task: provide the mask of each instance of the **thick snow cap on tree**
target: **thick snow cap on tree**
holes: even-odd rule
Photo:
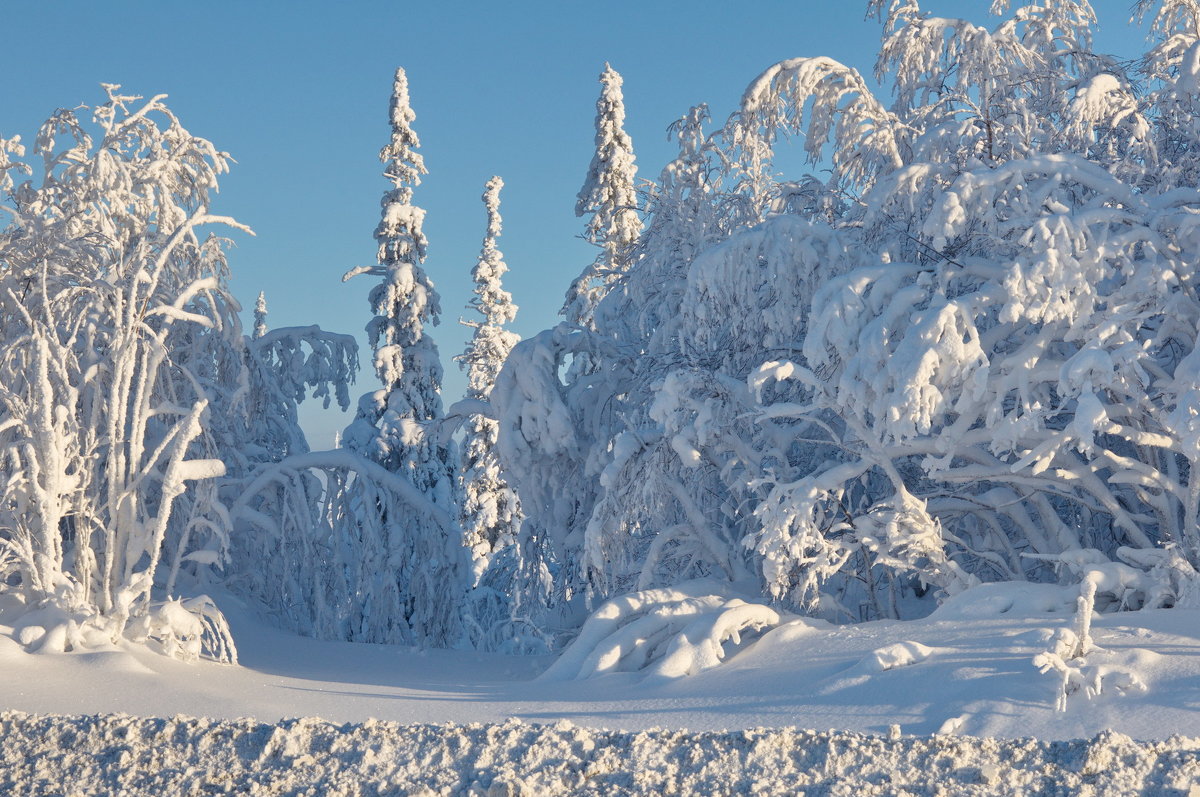
[[[416,151],[420,142],[411,124],[416,117],[410,105],[407,78],[403,69],[396,70],[390,107],[391,140],[379,153],[393,187],[383,195],[381,217],[375,233],[378,246],[377,266],[353,268],[343,279],[365,273],[383,278],[370,292],[370,303],[375,316],[366,327],[374,353],[374,367],[383,388],[361,397],[356,420],[348,427],[343,438],[345,445],[394,471],[406,473],[420,489],[434,493],[446,490],[448,452],[425,434],[425,425],[442,417],[440,390],[442,370],[436,345],[426,333],[426,324],[437,324],[440,311],[438,294],[422,266],[426,253],[426,240],[422,230],[425,211],[412,204],[413,189],[426,171],[422,157]]]
[[[632,141],[623,128],[625,115],[621,76],[607,64],[599,79],[602,89],[597,105],[595,151],[587,176],[577,198],[576,216],[591,214],[585,229],[584,238],[602,249],[595,262],[588,266],[570,286],[562,312],[569,322],[591,327],[593,311],[611,285],[630,265],[630,259],[641,229],[635,186],[636,170]]]
[[[503,327],[515,318],[517,307],[500,283],[503,275],[508,269],[495,242],[501,232],[500,191],[504,182],[498,177],[492,177],[486,184],[482,198],[487,212],[487,228],[480,254],[472,273],[475,295],[469,306],[482,316],[484,320],[461,320],[475,331],[464,353],[456,358],[468,375],[467,399],[488,401],[498,373],[519,337]],[[498,425],[495,420],[474,414],[468,421],[462,447],[462,462],[460,476],[460,518],[464,532],[464,542],[474,555],[476,579],[481,574],[494,550],[514,542],[520,518],[515,492],[507,485],[501,473],[496,452]]]

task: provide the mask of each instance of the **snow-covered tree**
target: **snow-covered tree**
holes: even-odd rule
[[[158,96],[143,102],[106,84],[107,101],[92,109],[93,127],[80,120],[79,110],[59,110],[41,127],[34,148],[44,164],[38,177],[14,186],[10,174],[25,167],[6,156],[22,152],[16,139],[3,143],[4,208],[12,222],[0,233],[0,383],[0,455],[6,475],[0,497],[0,543],[4,591],[18,595],[29,611],[18,623],[18,640],[33,649],[60,650],[114,642],[123,637],[154,642],[166,653],[191,659],[202,652],[219,659],[236,658],[221,613],[201,594],[180,602],[181,576],[192,566],[220,563],[229,549],[229,522],[217,491],[233,441],[224,435],[218,416],[241,411],[245,370],[237,304],[227,291],[223,239],[199,234],[204,225],[244,226],[210,212],[208,204],[229,157],[186,131]]]
[[[835,168],[835,177],[863,198],[840,224],[862,226],[862,267],[819,288],[801,359],[765,364],[753,384],[793,379],[800,401],[764,402],[763,421],[788,424],[828,453],[826,463],[762,480],[772,490],[757,512],[763,527],[753,540],[773,594],[812,606],[838,573],[853,572],[869,585],[867,601],[888,596],[877,612],[896,613],[897,585],[910,574],[949,593],[982,579],[1046,578],[1046,560],[1093,548],[1099,563],[1112,557],[1149,566],[1145,554],[1167,545],[1175,582],[1152,599],[1164,602],[1198,562],[1192,514],[1192,459],[1178,423],[1192,399],[1183,375],[1196,340],[1188,239],[1197,195],[1163,178],[1161,143],[1177,140],[1177,119],[1135,99],[1144,92],[1110,59],[1090,55],[1091,7],[1065,1],[1021,8],[994,30],[922,14],[914,3],[892,4],[880,66],[897,86],[897,101],[887,115],[878,114],[873,136],[886,142],[894,166]],[[774,78],[752,110],[805,107],[812,90]],[[837,134],[834,149],[862,146],[862,126]],[[801,73],[806,64],[787,62],[776,74]],[[816,116],[809,124],[829,131],[831,119]]]
[[[679,142],[678,156],[664,167],[657,182],[647,185],[645,203],[648,225],[636,242],[631,260],[638,265],[627,273],[624,292],[605,303],[606,316],[600,322],[610,336],[637,337],[645,341],[647,348],[670,348],[663,338],[673,334],[673,322],[680,310],[688,270],[695,257],[727,234],[728,224],[724,217],[721,158],[718,145],[704,130],[710,119],[708,106],[703,104],[692,108],[668,127],[669,139]],[[651,338],[659,338],[659,343],[651,344]]]
[[[254,309],[254,321],[252,337],[256,339],[263,337],[268,331],[267,320],[268,310],[264,292],[259,292]]]
[[[495,242],[501,233],[500,192],[504,181],[493,176],[485,185],[483,200],[487,213],[487,229],[480,254],[472,273],[475,294],[470,305],[484,320],[461,320],[462,324],[475,330],[465,352],[456,358],[467,373],[468,381],[466,398],[487,402],[500,369],[519,337],[504,327],[515,319],[517,310],[510,293],[502,289],[501,278],[509,270]],[[495,449],[498,427],[495,419],[473,414],[468,421],[461,446],[460,495],[460,516],[465,536],[463,541],[474,556],[476,580],[481,574],[494,551],[514,542],[521,516],[515,492],[509,488],[500,471]]]
[[[237,525],[249,532],[235,541],[235,550],[244,561],[259,563],[256,571],[242,574],[238,590],[260,602],[283,625],[301,633],[327,639],[447,648],[463,641],[461,624],[465,587],[461,530],[454,517],[401,475],[345,448],[296,454],[261,467],[243,485],[229,512]]]
[[[592,315],[596,306],[613,284],[630,266],[634,248],[642,225],[638,213],[638,200],[635,187],[636,169],[632,141],[623,128],[625,115],[621,76],[607,64],[599,78],[602,88],[597,104],[595,150],[586,178],[577,198],[576,216],[589,215],[583,238],[602,249],[595,259],[571,284],[561,313],[571,322],[589,329],[593,326]]]
[[[695,507],[724,504],[707,475],[677,477],[678,459],[652,413],[663,390],[663,377],[690,359],[690,341],[680,335],[688,273],[693,259],[726,234],[729,202],[720,182],[724,173],[722,149],[703,131],[708,109],[699,106],[669,128],[680,144],[680,155],[663,170],[659,185],[649,189],[650,227],[635,242],[621,289],[607,292],[595,309],[592,328],[565,324],[517,345],[500,378],[492,402],[502,426],[500,445],[506,472],[518,489],[528,517],[520,536],[522,575],[516,587],[523,610],[538,618],[550,638],[580,621],[588,605],[649,580],[657,565],[644,566],[648,559],[687,562],[689,555],[676,556],[684,529],[705,538],[713,527]],[[731,559],[722,549],[711,556],[691,559],[672,575],[705,575]],[[659,529],[664,532],[659,547],[649,551]]]
[[[171,656],[234,659],[235,653],[221,614],[200,592],[218,576],[244,594],[277,576],[279,539],[239,521],[229,510],[261,468],[309,450],[296,418],[296,405],[309,393],[348,407],[357,349],[354,340],[312,327],[277,329],[252,338],[242,335],[236,302],[228,291],[224,239],[199,234],[204,225],[244,226],[210,212],[210,200],[229,157],[185,130],[159,96],[144,102],[107,85],[108,101],[91,110],[91,125],[77,111],[59,111],[41,128],[35,148],[44,163],[37,177],[16,186],[11,174],[34,171],[10,157],[21,152],[18,140],[0,143],[2,204],[13,222],[0,232],[0,374],[0,450],[7,475],[0,516],[4,590],[18,594],[29,610],[18,622],[20,642],[41,650],[68,649],[126,639],[147,640]]]
[[[507,481],[517,491],[524,516],[515,550],[515,560],[506,590],[510,593],[514,615],[525,621],[535,638],[554,648],[587,616],[588,580],[581,565],[584,540],[582,531],[601,491],[598,478],[610,458],[609,448],[620,402],[613,391],[628,383],[627,362],[599,336],[566,323],[515,344],[493,387],[490,404],[499,424],[497,452]],[[586,374],[573,374],[565,384],[559,375],[583,355],[597,365]]]
[[[240,450],[246,457],[246,465],[238,470],[239,475],[246,475],[258,464],[278,461],[290,455],[308,452],[309,448],[299,423],[298,404],[309,398],[318,399],[326,407],[335,402],[343,411],[350,407],[349,389],[358,371],[357,343],[351,336],[328,332],[315,325],[300,327],[282,327],[269,330],[246,341],[248,380],[244,388],[246,412],[230,420],[240,425],[237,432],[242,442]]]
[[[700,105],[667,128],[681,148],[648,191],[648,225],[637,244],[636,265],[628,274],[622,290],[609,294],[596,311],[599,333],[618,342],[632,380],[611,390],[623,394],[619,423],[607,448],[612,453],[600,477],[604,492],[589,514],[582,561],[597,599],[663,582],[671,583],[716,572],[734,578],[746,578],[745,555],[723,530],[727,505],[743,500],[729,496],[729,485],[737,485],[741,476],[721,473],[720,455],[702,468],[676,452],[682,431],[699,408],[707,423],[736,425],[749,408],[740,380],[747,369],[711,378],[719,359],[747,349],[740,341],[726,339],[711,346],[696,346],[700,334],[716,319],[726,317],[730,300],[741,298],[739,269],[735,267],[697,295],[689,295],[689,273],[703,269],[697,259],[729,233],[730,211],[738,209],[722,184],[725,172],[720,143],[704,132],[708,109]],[[805,292],[789,284],[797,257],[785,246],[774,245],[762,253],[772,258],[771,272],[782,296],[799,298]],[[707,431],[691,436],[696,444],[713,436]],[[760,318],[759,312],[748,312],[746,320]]]
[[[243,590],[263,603],[289,627],[315,636],[356,641],[444,647],[463,642],[462,617],[469,570],[460,527],[451,513],[453,477],[451,453],[441,425],[440,366],[436,349],[424,326],[437,320],[438,296],[421,266],[427,245],[421,230],[424,211],[410,203],[424,166],[417,149],[405,72],[396,71],[390,110],[392,137],[380,154],[394,188],[384,194],[382,216],[374,237],[379,242],[378,265],[351,270],[345,278],[366,272],[383,278],[370,294],[375,318],[366,326],[375,354],[375,371],[383,386],[360,399],[357,417],[345,433],[346,448],[322,452],[293,449],[251,472],[230,512],[236,521],[251,529],[242,557],[267,562],[263,573],[244,573]],[[294,399],[310,388],[327,399],[332,386],[342,404],[344,381],[332,380],[346,350],[332,335],[308,340],[302,330],[274,330],[253,341],[260,363],[292,375],[278,384],[277,398]]]
[[[425,327],[437,324],[440,311],[438,294],[422,266],[428,245],[422,230],[425,211],[412,204],[413,190],[426,170],[418,150],[419,140],[411,125],[416,116],[410,105],[407,77],[402,68],[396,70],[390,107],[391,141],[379,153],[393,187],[383,195],[381,219],[374,234],[378,244],[377,265],[353,268],[342,279],[366,273],[383,279],[369,294],[374,317],[367,326],[368,338],[374,352],[374,367],[382,388],[361,397],[356,418],[343,435],[344,445],[401,474],[444,507],[451,504],[452,469],[449,449],[429,430],[443,415],[440,393],[442,370],[438,350]]]
[[[572,283],[562,310],[566,323],[517,345],[499,379],[491,401],[502,430],[499,441],[506,473],[521,495],[522,508],[528,516],[520,531],[512,587],[515,610],[528,618],[552,646],[558,634],[582,621],[588,589],[585,571],[580,567],[583,539],[577,530],[591,513],[600,490],[597,480],[610,458],[609,446],[618,423],[619,391],[631,361],[612,346],[613,333],[598,331],[596,309],[634,262],[640,230],[632,142],[623,128],[625,114],[620,75],[607,64],[600,76],[602,91],[597,103],[595,152],[576,204],[576,214],[589,217],[584,238],[601,249],[596,258]]]
[[[746,90],[739,108],[713,140],[689,132],[692,143],[649,193],[648,220],[618,291],[606,292],[585,330],[545,332],[516,347],[494,393],[503,463],[527,511],[522,551],[541,550],[549,584],[573,583],[596,598],[706,576],[756,582],[776,602],[842,619],[905,614],[919,596],[955,592],[981,580],[1085,578],[1120,567],[1143,573],[1136,597],[1108,595],[1111,605],[1164,605],[1191,597],[1200,556],[1200,489],[1196,485],[1194,365],[1200,309],[1194,299],[1195,113],[1200,15],[1191,1],[1141,2],[1141,13],[1155,13],[1155,38],[1138,71],[1091,50],[1095,13],[1083,0],[1061,0],[1018,7],[993,26],[925,14],[913,0],[870,3],[885,25],[876,76],[895,96],[882,102],[857,71],[828,58],[793,58],[768,67]],[[779,179],[774,149],[791,137],[829,170],[825,178]],[[564,370],[580,350],[590,359],[586,371]],[[1060,575],[1052,567],[1067,561],[1084,564]]]

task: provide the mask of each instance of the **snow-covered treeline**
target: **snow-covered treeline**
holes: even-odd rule
[[[354,615],[353,609],[326,607],[348,577],[348,604],[364,595],[358,574],[338,561],[362,562],[359,548],[377,545],[378,534],[363,542],[352,535],[363,500],[403,513],[430,514],[450,529],[454,521],[407,481],[348,451],[311,454],[297,422],[296,404],[308,395],[345,406],[357,366],[357,344],[351,336],[330,334],[315,326],[268,330],[265,298],[257,303],[253,336],[242,335],[238,304],[229,291],[224,239],[209,231],[215,225],[250,230],[209,208],[229,156],[184,128],[158,95],[146,101],[106,85],[107,101],[91,109],[60,110],[41,127],[32,148],[39,166],[28,165],[19,138],[0,141],[0,205],[9,221],[0,234],[0,457],[0,578],[6,598],[25,607],[16,632],[28,650],[57,651],[108,645],[123,639],[149,642],[171,656],[237,660],[222,613],[203,592],[214,578],[290,618]],[[357,489],[350,498],[335,489],[348,481]]]
[[[616,595],[708,576],[738,583],[788,608],[846,621],[913,614],[919,602],[994,580],[1091,580],[1098,606],[1170,605],[1193,601],[1200,556],[1200,474],[1196,267],[1200,11],[1192,2],[1143,0],[1136,11],[1153,17],[1152,37],[1144,57],[1132,63],[1092,52],[1095,15],[1086,0],[1059,0],[1015,8],[998,1],[991,25],[930,16],[913,0],[869,4],[885,28],[875,74],[890,96],[872,93],[858,70],[824,57],[785,59],[754,79],[725,125],[712,131],[707,107],[694,108],[671,127],[681,152],[639,195],[645,224],[586,324],[576,318],[516,345],[493,391],[503,465],[527,515],[518,543],[525,577],[513,590],[545,630],[571,633],[587,610]],[[590,186],[633,180],[632,158],[601,158],[624,143],[602,107]],[[775,149],[791,139],[825,172],[786,180],[772,164]],[[622,230],[611,207],[596,203],[588,229]]]
[[[53,115],[35,139],[36,170],[18,139],[0,140],[0,458],[0,588],[28,610],[18,633],[28,649],[63,650],[131,637],[178,656],[235,659],[233,640],[204,586],[216,579],[301,633],[359,641],[528,651],[561,647],[592,619],[593,636],[618,632],[614,655],[646,643],[642,629],[667,616],[641,660],[661,660],[674,625],[709,629],[688,651],[716,645],[796,611],[841,621],[912,616],[979,582],[1024,580],[1084,583],[1085,609],[1170,606],[1200,601],[1200,303],[1196,283],[1200,222],[1200,7],[1189,0],[1141,0],[1135,10],[1153,20],[1147,53],[1131,62],[1093,52],[1094,12],[1085,0],[993,4],[991,24],[930,16],[913,0],[870,0],[883,29],[874,94],[858,70],[821,56],[781,60],[755,78],[723,125],[701,104],[667,128],[680,150],[654,180],[638,179],[618,72],[605,64],[596,111],[595,151],[575,205],[596,258],[567,280],[563,323],[518,343],[499,242],[501,178],[487,182],[469,343],[458,359],[468,374],[468,396],[444,403],[440,354],[430,333],[441,313],[415,193],[425,172],[404,69],[393,78],[376,262],[346,273],[374,277],[367,329],[377,387],[363,395],[339,450],[310,452],[297,422],[296,404],[308,396],[349,407],[358,345],[316,326],[270,329],[264,295],[244,336],[217,227],[246,228],[209,210],[229,156],[186,132],[159,96],[145,102],[108,86],[106,103]],[[817,174],[782,176],[774,162],[779,147],[802,147]]]

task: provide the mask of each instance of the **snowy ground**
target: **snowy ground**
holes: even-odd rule
[[[744,777],[785,792],[787,783],[831,784],[829,769],[849,771],[847,784],[958,784],[991,792],[1008,783],[1040,789],[1038,777],[1111,787],[1118,792],[1183,793],[1200,780],[1200,740],[1177,739],[1157,746],[1134,745],[1120,735],[1145,740],[1200,736],[1200,611],[1179,609],[1105,615],[1092,628],[1099,650],[1087,658],[1106,686],[1100,695],[1070,694],[1065,711],[1054,710],[1062,679],[1033,666],[1054,629],[1071,625],[1072,616],[1029,585],[976,590],[924,620],[839,626],[797,620],[768,632],[716,669],[672,681],[648,682],[635,674],[613,674],[578,682],[534,680],[549,660],[324,642],[283,634],[238,609],[229,612],[240,650],[241,665],[184,664],[136,648],[53,655],[29,655],[6,633],[0,633],[0,700],[6,759],[0,791],[37,793],[36,779],[54,771],[72,773],[82,792],[162,793],[162,781],[173,771],[191,794],[275,781],[276,793],[297,793],[278,784],[326,783],[325,794],[344,778],[370,789],[436,778],[437,791],[502,786],[508,793],[573,788],[695,789],[706,762],[725,761],[708,775],[730,787]],[[831,735],[805,732],[719,733],[760,727],[850,731]],[[965,736],[1040,739],[1039,743],[971,740]],[[1052,740],[1091,739],[1111,729],[1094,743],[1048,744]],[[502,723],[498,726],[431,728],[439,724]],[[180,715],[211,720],[135,721]],[[537,733],[526,723],[565,723]],[[80,719],[95,714],[133,715],[121,718]],[[793,773],[816,766],[803,782]],[[288,717],[322,718],[281,724]]]
[[[0,789],[6,794],[248,794],[252,795],[467,794],[477,795],[662,794],[1006,794],[1189,794],[1200,779],[1200,739],[1138,745],[1120,734],[1106,734],[1089,741],[980,740],[953,736],[884,738],[850,733],[778,730],[691,734],[673,730],[638,732],[602,731],[564,723],[541,727],[518,722],[456,726],[404,725],[382,722],[338,726],[321,720],[290,720],[275,726],[247,720],[135,719],[124,715],[100,717],[38,717],[9,711],[0,715]]]

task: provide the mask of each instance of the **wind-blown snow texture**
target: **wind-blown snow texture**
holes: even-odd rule
[[[1187,794],[1200,776],[1200,667],[1199,612],[1182,608],[1097,616],[1089,632],[1095,646],[1079,669],[1114,673],[1125,667],[1143,681],[1144,690],[1105,689],[1091,698],[1076,690],[1057,710],[1058,678],[1037,672],[1033,656],[1073,623],[1068,591],[1052,585],[985,585],[954,599],[928,619],[834,626],[815,619],[791,619],[730,653],[725,664],[680,679],[655,679],[637,672],[612,672],[582,681],[533,677],[551,658],[320,641],[272,629],[222,595],[241,654],[239,666],[175,661],[131,643],[81,653],[30,655],[0,627],[0,739],[0,794],[525,794],[618,793],[1043,794]]]
[[[247,719],[224,721],[188,718],[138,719],[123,715],[74,717],[6,712],[0,715],[0,733],[7,740],[0,753],[0,790],[10,794],[102,793],[140,795],[225,793],[321,795],[436,794],[509,795],[560,794],[794,794],[798,792],[842,794],[967,794],[1012,795],[1064,793],[1121,794],[1186,794],[1200,779],[1200,739],[1177,737],[1161,742],[1137,743],[1118,733],[1103,733],[1090,740],[1059,742],[979,739],[949,736],[888,738],[850,733],[770,729],[692,734],[670,730],[632,732],[596,730],[561,722],[547,727],[512,721],[501,724],[409,725],[377,721],[340,725],[314,719],[293,719],[274,726]]]

